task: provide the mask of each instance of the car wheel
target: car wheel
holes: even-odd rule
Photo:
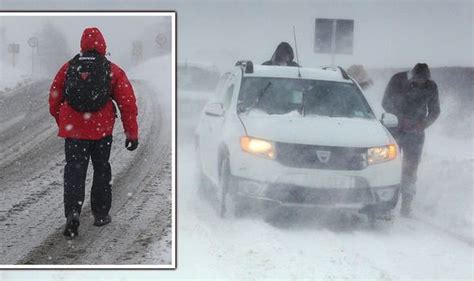
[[[202,161],[200,155],[200,148],[199,143],[196,139],[195,144],[195,159],[194,176],[197,186],[198,193],[200,196],[207,197],[210,193],[209,182],[203,171],[202,165]]]
[[[230,163],[228,157],[225,157],[221,162],[220,166],[219,179],[219,183],[217,187],[218,207],[218,212],[220,217],[230,217],[234,216],[237,217],[242,215],[240,204],[241,200],[239,198],[236,194],[234,189],[236,185],[237,181],[231,174],[230,169]]]

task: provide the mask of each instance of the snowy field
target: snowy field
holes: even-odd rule
[[[0,264],[90,264],[97,265],[118,264],[171,265],[173,240],[171,214],[172,203],[171,182],[171,121],[170,98],[171,80],[169,74],[149,79],[145,73],[168,73],[172,61],[168,55],[149,61],[144,65],[128,73],[136,93],[139,111],[140,144],[137,151],[131,153],[124,148],[125,138],[120,120],[116,121],[111,159],[113,175],[113,200],[111,213],[113,220],[111,224],[101,228],[92,226],[93,219],[90,211],[89,192],[92,175],[90,167],[86,187],[86,201],[83,208],[78,238],[70,241],[63,238],[62,231],[65,220],[63,213],[63,189],[64,147],[63,140],[58,138],[56,125],[48,110],[48,94],[51,80],[39,80],[18,88],[2,98],[0,114],[0,142],[2,146],[0,153],[0,234],[2,241],[0,252]]]

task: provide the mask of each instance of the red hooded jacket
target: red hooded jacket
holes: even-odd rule
[[[98,140],[107,136],[112,135],[113,128],[115,121],[115,110],[112,100],[109,100],[103,108],[96,112],[87,113],[75,111],[64,99],[63,93],[66,75],[69,63],[65,63],[57,73],[51,86],[49,98],[50,113],[54,117],[59,128],[58,137],[91,140]],[[111,97],[117,104],[121,114],[121,119],[127,139],[132,140],[138,140],[137,109],[136,100],[132,86],[123,70],[115,64],[111,63]],[[106,55],[106,43],[99,29],[95,28],[88,28],[84,30],[81,40],[81,52],[94,50],[102,55]]]

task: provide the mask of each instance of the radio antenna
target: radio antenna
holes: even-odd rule
[[[296,57],[298,65],[298,77],[301,78],[300,68],[300,66],[301,68],[300,63],[298,55],[298,49],[297,44],[296,33],[295,26],[293,26],[294,40],[295,45]]]

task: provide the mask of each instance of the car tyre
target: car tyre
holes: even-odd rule
[[[230,162],[227,156],[221,160],[219,176],[219,183],[217,187],[218,205],[218,213],[221,218],[237,217],[241,217],[245,213],[242,208],[243,204],[242,198],[237,195],[235,189],[237,184],[237,180],[231,173]]]
[[[199,142],[195,140],[195,158],[194,177],[197,185],[197,189],[199,196],[202,196],[203,198],[207,198],[211,192],[210,191],[210,186],[209,181],[205,175],[203,171],[202,165],[202,161],[200,155],[200,149]]]

